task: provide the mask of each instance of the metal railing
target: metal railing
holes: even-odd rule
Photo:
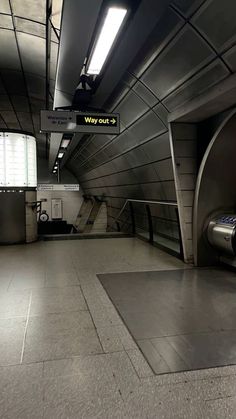
[[[126,207],[129,204],[128,218],[132,220],[128,224],[131,224],[132,235],[145,236],[138,233],[137,228],[136,220],[137,214],[134,210],[134,204],[143,204],[145,207],[145,212],[147,220],[148,230],[148,241],[153,244],[157,244],[158,246],[158,241],[157,237],[166,237],[157,231],[154,231],[153,224],[153,218],[150,206],[155,205],[170,207],[175,207],[175,220],[171,220],[172,223],[175,222],[177,223],[178,235],[178,240],[172,239],[179,242],[179,252],[173,252],[178,253],[181,258],[183,258],[183,253],[181,235],[177,202],[169,201],[140,200],[138,199],[127,199],[118,214],[113,221],[109,227],[109,231],[113,231],[112,230],[115,224],[118,231],[122,231],[121,222],[120,218]],[[122,223],[127,224],[127,220],[127,219]],[[144,230],[141,226],[139,229]]]

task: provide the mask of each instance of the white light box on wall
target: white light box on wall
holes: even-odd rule
[[[37,171],[36,148],[36,142],[35,137],[21,133],[0,132],[0,187],[4,186],[13,187],[37,187]]]

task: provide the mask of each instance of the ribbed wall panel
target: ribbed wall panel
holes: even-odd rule
[[[236,31],[235,16],[235,0],[224,2],[217,0],[174,0],[131,66],[105,105],[107,111],[119,112],[121,116],[121,133],[117,136],[90,136],[68,162],[68,166],[78,178],[85,193],[93,195],[106,197],[108,208],[108,222],[112,223],[127,198],[176,201],[176,194],[170,148],[168,125],[168,114],[226,78],[236,70],[235,35]],[[155,232],[178,239],[178,226],[174,208],[151,207]],[[188,157],[186,167],[182,165],[184,184],[192,189],[191,174],[193,170],[190,159],[195,143],[180,138],[178,144],[180,156]],[[143,205],[134,205],[135,213],[139,226],[147,229],[147,216]],[[127,209],[122,216],[127,229],[131,227]],[[186,202],[190,199],[186,195]]]

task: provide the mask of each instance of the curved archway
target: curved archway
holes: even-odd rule
[[[196,186],[194,203],[193,224],[193,237],[194,259],[195,265],[202,266],[216,264],[219,260],[217,255],[207,241],[205,232],[210,218],[218,213],[227,211],[230,212],[236,211],[236,137],[236,109],[234,109],[223,121],[210,142],[204,156],[200,167]]]

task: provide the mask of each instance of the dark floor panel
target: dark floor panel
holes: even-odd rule
[[[139,272],[97,275],[146,358],[156,374],[171,372],[236,364],[236,274],[222,269],[188,269],[180,270],[150,272]]]

